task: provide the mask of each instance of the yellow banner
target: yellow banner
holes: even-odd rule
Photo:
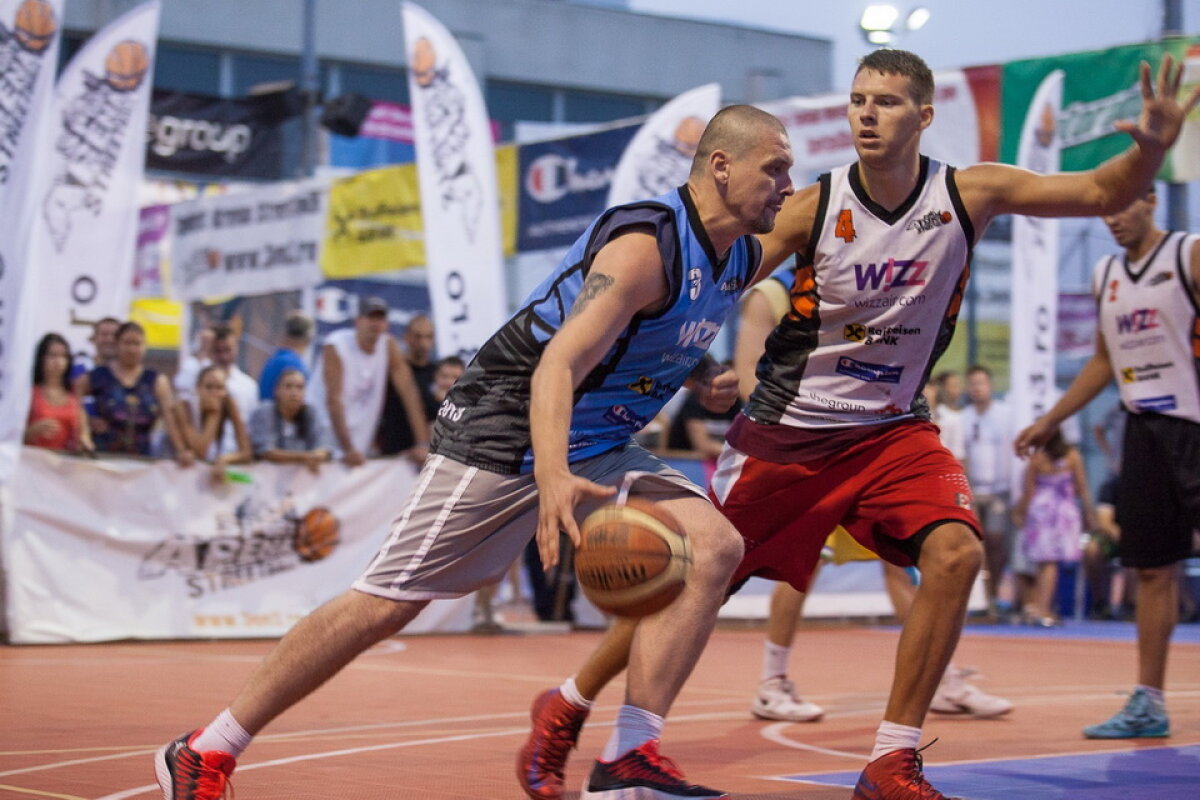
[[[146,333],[146,347],[153,349],[178,349],[181,341],[182,304],[168,299],[156,298],[139,298],[132,301],[130,309],[130,320],[137,322],[143,327]]]
[[[366,171],[336,182],[331,189],[325,239],[321,260],[322,273],[328,278],[352,278],[423,266],[425,259],[417,173],[414,163]],[[496,148],[496,161],[501,209],[501,237],[505,256],[514,255],[516,248],[516,222],[518,158],[515,144]]]

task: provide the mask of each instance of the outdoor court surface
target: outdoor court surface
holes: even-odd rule
[[[523,797],[513,775],[513,760],[528,727],[528,706],[535,693],[571,673],[599,639],[595,632],[418,636],[392,639],[364,655],[326,686],[273,723],[244,756],[233,781],[240,800],[461,800]],[[998,721],[932,716],[925,729],[927,774],[941,791],[975,800],[1123,800],[1200,798],[1200,625],[1178,627],[1169,669],[1168,703],[1174,734],[1170,739],[1124,742],[1084,741],[1078,730],[1117,711],[1133,677],[1133,627],[1125,623],[1076,623],[1052,632],[1001,626],[970,626],[955,661],[983,670],[977,685],[1015,700],[1016,710]],[[156,798],[150,755],[163,742],[210,720],[225,705],[272,642],[223,641],[0,648],[0,799]],[[848,800],[882,712],[898,630],[888,627],[840,626],[802,630],[793,656],[793,674],[805,696],[825,706],[828,716],[819,723],[792,724],[755,721],[746,710],[761,667],[762,630],[719,628],[668,718],[662,749],[696,782],[719,787],[742,799]],[[624,684],[602,693],[567,772],[567,800],[575,800],[590,764],[608,738]]]

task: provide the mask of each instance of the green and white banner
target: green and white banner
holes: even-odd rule
[[[1089,169],[1128,148],[1132,140],[1125,134],[1114,131],[1113,122],[1135,119],[1140,109],[1139,66],[1142,61],[1149,61],[1156,76],[1162,55],[1167,52],[1186,65],[1180,97],[1185,97],[1200,80],[1200,36],[1190,36],[1159,42],[1117,47],[1106,50],[1011,62],[1003,66],[1001,101],[1001,161],[1016,164],[1023,122],[1037,89],[1049,74],[1058,70],[1063,72],[1062,105],[1055,126],[1061,145],[1061,167],[1065,172]],[[1161,180],[1184,182],[1200,178],[1200,112],[1199,108],[1189,115],[1181,135],[1159,174]]]

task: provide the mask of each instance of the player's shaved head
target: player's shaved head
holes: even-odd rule
[[[692,165],[691,176],[698,177],[704,174],[708,162],[713,152],[720,150],[735,158],[743,156],[762,143],[764,131],[777,132],[786,135],[786,130],[778,118],[767,112],[749,105],[731,105],[719,111],[708,124],[700,138]]]

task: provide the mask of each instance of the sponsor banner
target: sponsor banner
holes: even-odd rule
[[[325,220],[328,183],[319,179],[267,185],[244,193],[203,197],[171,206],[172,261],[170,294],[176,300],[198,300],[233,295],[242,296],[292,290],[315,285],[320,281],[320,248]]]
[[[301,467],[260,463],[230,468],[234,479],[214,487],[204,466],[182,469],[171,461],[95,460],[75,459],[27,447],[13,489],[13,526],[4,532],[3,551],[8,577],[6,598],[11,640],[15,643],[89,642],[135,638],[152,639],[276,637],[317,606],[349,587],[376,553],[416,476],[416,467],[402,460],[373,460],[351,471],[339,464],[325,464],[317,475]],[[405,630],[412,633],[470,628],[470,598],[435,602]]]
[[[1011,416],[1011,429],[1018,432],[1049,410],[1056,398],[1055,373],[1060,222],[1056,219],[1015,215],[1013,221],[1012,294],[1010,308],[1010,383],[1007,401]],[[1056,71],[1046,76],[1025,113],[1017,166],[1046,175],[1059,171],[1061,134],[1058,124],[1063,97],[1064,72]],[[1018,496],[1023,484],[1023,468],[1011,469],[1013,495]]]
[[[328,278],[346,278],[393,272],[426,264],[423,223],[416,165],[407,165],[371,170],[335,182],[331,188],[325,238],[321,258],[322,273]],[[516,236],[516,146],[504,145],[494,150],[500,201],[503,251],[507,255],[514,253]]]
[[[447,29],[420,6],[407,1],[401,4],[425,237],[426,259],[438,352],[444,355],[456,354],[469,359],[508,315],[497,181],[491,129],[480,89],[464,53]]]
[[[0,483],[6,483],[15,466],[19,453],[30,395],[29,378],[36,340],[32,331],[34,304],[23,300],[36,295],[36,271],[28,268],[29,232],[38,207],[30,198],[42,196],[48,173],[43,143],[47,141],[62,21],[63,0],[0,0],[0,95]]]
[[[1168,53],[1187,64],[1179,97],[1185,97],[1200,80],[1200,36],[1186,36],[1168,40],[1054,57],[1009,62],[1003,66],[1001,160],[1016,164],[1021,141],[1022,121],[1042,81],[1053,72],[1063,73],[1062,104],[1055,121],[1062,149],[1061,170],[1073,171],[1090,169],[1128,148],[1133,141],[1128,135],[1113,130],[1114,122],[1137,119],[1141,106],[1139,75],[1140,63],[1145,60],[1151,64],[1156,77],[1161,56]],[[1179,139],[1166,159],[1158,177],[1162,179],[1184,182],[1200,178],[1200,108],[1189,115]]]
[[[38,309],[36,332],[55,331],[65,336],[75,350],[86,352],[91,322],[104,316],[127,317],[139,217],[138,196],[143,173],[145,122],[148,110],[160,5],[156,0],[136,6],[93,35],[66,65],[55,87],[53,116],[39,160],[44,160],[49,176],[45,189],[32,199],[38,209],[33,224],[30,263],[37,263],[41,277],[33,306]]]
[[[996,132],[994,127],[998,72],[993,68],[979,68],[971,71],[955,70],[935,73],[934,121],[922,136],[922,153],[954,165],[968,165],[979,161],[982,153],[995,151]],[[795,163],[792,174],[798,186],[807,183],[817,174],[857,159],[847,121],[847,93],[831,93],[822,95],[786,98],[757,105],[782,120],[790,135]]]
[[[171,216],[170,205],[153,205],[141,208],[139,212],[139,223],[135,253],[133,275],[133,298],[162,297],[166,294],[164,270],[168,263],[169,239]]]
[[[1056,350],[1059,358],[1063,360],[1090,358],[1094,352],[1098,317],[1096,299],[1091,293],[1060,293],[1058,299],[1058,329]]]
[[[707,123],[720,110],[721,84],[712,83],[692,89],[670,100],[646,119],[625,149],[617,165],[606,202],[609,207],[657,196],[686,183],[699,140]]]
[[[162,90],[154,90],[147,127],[146,169],[190,173],[231,178],[279,179],[283,177],[283,140],[281,125],[286,119],[278,100],[259,97],[230,99]]]
[[[523,252],[570,246],[596,217],[605,210],[610,186],[621,154],[639,129],[639,125],[625,125],[593,133],[524,145],[519,148],[519,225],[516,249]]]

